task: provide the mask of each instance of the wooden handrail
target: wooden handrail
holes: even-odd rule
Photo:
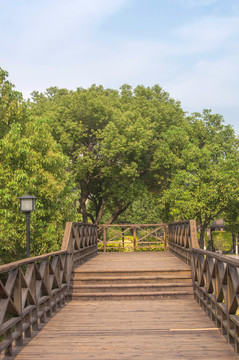
[[[198,248],[196,225],[195,221],[189,220],[169,224],[169,250],[191,266],[194,295],[196,300],[219,329],[226,338],[229,343],[233,344],[236,352],[239,353],[239,264],[239,260],[204,250]]]
[[[195,298],[200,305],[226,338],[228,342],[234,345],[235,352],[239,354],[239,306],[238,302],[239,292],[239,260],[230,258],[227,256],[216,254],[212,252],[199,249],[192,249],[191,254],[191,263],[194,293]]]
[[[165,226],[169,225],[165,223],[159,223],[157,224],[108,224],[110,225],[106,224],[101,224],[97,226],[104,228],[102,227],[130,227],[128,226],[133,227],[141,227],[139,226],[148,227]]]
[[[198,248],[198,244],[196,224],[196,220],[187,220],[183,221],[180,221],[168,224],[168,241],[169,251],[173,253],[177,256],[183,261],[190,264],[191,258],[190,252],[194,248]]]
[[[23,337],[31,337],[33,331],[39,330],[39,322],[43,323],[50,317],[70,299],[69,289],[72,269],[81,264],[89,258],[97,254],[97,225],[67,222],[62,243],[61,251],[54,252],[21,260],[0,266],[0,353],[4,352],[4,355],[12,355],[13,344],[19,346],[23,345]]]
[[[195,252],[199,254],[201,254],[205,256],[210,256],[219,261],[226,263],[231,266],[235,266],[238,267],[239,265],[239,259],[231,257],[227,256],[229,255],[225,255],[217,254],[217,253],[206,250],[200,249],[193,249],[193,252]]]
[[[17,267],[18,267],[32,263],[33,263],[44,260],[52,256],[60,255],[66,253],[66,251],[62,251],[63,250],[54,252],[46,254],[45,254],[38,256],[32,257],[17,261],[8,264],[2,265],[0,267],[0,273],[1,273],[12,270],[13,269]]]

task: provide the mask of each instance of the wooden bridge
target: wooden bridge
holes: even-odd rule
[[[97,359],[229,359],[238,358],[239,346],[239,324],[238,311],[239,291],[238,260],[198,249],[195,222],[191,220],[167,225],[168,241],[166,245],[166,225],[158,226],[153,229],[153,225],[140,225],[141,235],[137,235],[138,225],[131,225],[132,233],[128,237],[132,244],[132,252],[125,252],[122,243],[118,246],[119,252],[106,252],[112,238],[106,235],[107,226],[101,231],[103,239],[97,239],[97,226],[87,224],[67,223],[61,251],[0,266],[0,343],[1,359],[35,360],[42,359]],[[146,227],[149,235],[163,244],[164,251],[144,251],[140,239],[147,243]],[[103,253],[98,253],[97,246],[101,241]],[[122,231],[125,241],[126,235],[126,224]],[[150,244],[152,250],[152,238]]]

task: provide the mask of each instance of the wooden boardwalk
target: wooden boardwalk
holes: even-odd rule
[[[92,259],[81,266],[79,269],[80,272],[89,271],[102,271],[106,270],[119,271],[126,270],[124,271],[137,270],[166,270],[170,269],[179,270],[187,270],[191,268],[186,264],[170,253],[168,252],[130,252],[128,253],[102,253]]]
[[[218,330],[201,309],[191,295],[180,299],[167,298],[155,300],[143,300],[85,301],[73,300],[51,319],[44,327],[19,353],[8,359],[27,360],[66,360],[93,359],[97,360],[113,359],[138,359],[151,360],[163,359],[167,360],[174,359],[238,359],[231,346],[227,344],[225,340]],[[80,267],[80,271],[95,271],[102,272],[108,269],[116,271],[143,270],[159,270],[166,269],[188,270],[188,266],[169,253],[122,253],[110,254],[106,253],[97,256]]]

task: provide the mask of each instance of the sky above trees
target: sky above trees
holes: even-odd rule
[[[222,114],[226,122],[232,124],[238,134],[239,132],[238,112],[239,72],[239,0],[87,0],[34,0],[0,0],[0,66],[9,72],[11,80],[27,98],[33,90],[42,91],[51,86],[56,86],[71,89],[81,86],[85,88],[95,84],[118,89],[124,82],[136,87],[139,83],[149,87],[157,83],[174,98],[180,100],[185,111],[200,111],[204,108],[211,108],[213,112]]]

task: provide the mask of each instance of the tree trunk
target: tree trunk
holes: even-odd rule
[[[86,207],[86,206],[85,202],[82,198],[80,202],[81,204],[81,213],[83,217],[83,223],[87,223],[88,221],[88,217]]]
[[[131,202],[127,203],[123,208],[123,206],[122,202],[119,202],[114,211],[109,219],[106,224],[109,225],[111,225],[118,217],[120,215],[125,211],[126,211],[129,206],[130,206]],[[98,232],[99,238],[102,235],[103,231],[101,230],[99,230]]]
[[[106,202],[105,200],[102,200],[99,211],[98,210],[97,217],[95,223],[96,224],[98,225],[100,221],[103,214],[104,207]]]
[[[203,225],[201,228],[200,233],[199,245],[201,249],[204,249],[205,238],[206,228],[207,230],[207,225]]]
[[[123,208],[123,205],[121,201],[116,207],[113,213],[107,222],[107,225],[109,225],[113,223],[118,217],[120,215],[127,210],[128,207],[130,206],[131,202],[127,203]]]
[[[83,222],[86,223],[88,222],[88,216],[86,206],[87,197],[88,197],[86,185],[84,181],[81,181],[81,188],[80,205],[80,211],[83,217]]]
[[[236,234],[233,234],[232,232],[232,249],[233,247],[232,251],[235,255],[236,252]]]

